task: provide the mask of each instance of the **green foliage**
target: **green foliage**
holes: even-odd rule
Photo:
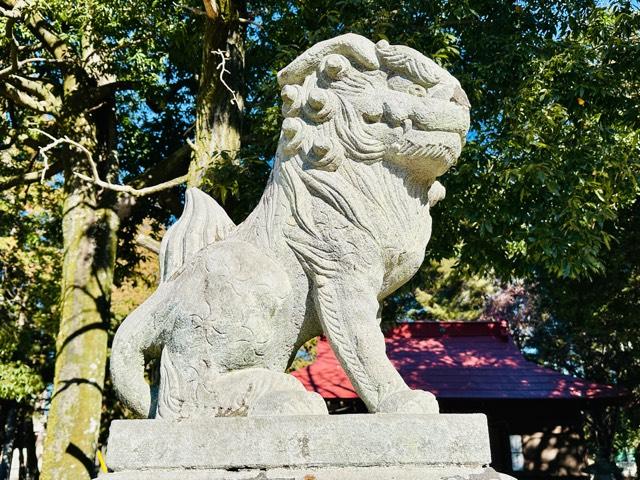
[[[54,338],[56,330],[58,291],[57,279],[60,266],[60,253],[59,210],[41,207],[51,202],[55,204],[57,194],[42,186],[38,185],[19,195],[9,194],[0,199],[0,298],[0,315],[3,319],[0,325],[0,398],[21,401],[31,400],[44,389],[43,382],[51,382],[53,375],[52,359],[55,353]]]
[[[215,163],[209,168],[200,188],[219,201],[224,207],[231,219],[238,223],[242,222],[255,206],[262,193],[270,171],[269,165],[264,156],[255,155],[248,147],[242,156],[233,159],[225,152],[220,152],[220,161]]]
[[[534,350],[538,359],[546,364],[589,380],[616,385],[627,389],[630,396],[620,415],[609,415],[596,427],[609,430],[609,434],[617,433],[616,440],[618,448],[636,446],[640,432],[640,342],[638,337],[640,300],[640,247],[638,240],[640,233],[640,205],[636,202],[621,213],[621,220],[614,225],[606,225],[608,232],[618,239],[612,247],[610,254],[603,262],[604,272],[589,279],[576,280],[551,278],[541,279],[536,288],[540,308],[519,329],[525,331],[524,345]]]
[[[603,270],[602,258],[608,254],[612,237],[604,228],[605,222],[618,220],[620,211],[633,202],[638,194],[640,124],[638,120],[638,94],[639,88],[637,54],[640,49],[638,36],[639,14],[622,13],[612,9],[594,8],[570,22],[559,38],[545,39],[538,55],[525,65],[526,71],[513,92],[501,102],[500,109],[492,111],[493,119],[481,128],[454,175],[454,182],[471,183],[464,176],[482,164],[477,195],[459,195],[453,201],[484,206],[467,215],[461,232],[464,237],[463,261],[476,264],[487,263],[486,253],[490,253],[493,266],[500,272],[531,277],[539,272],[562,277],[586,276]]]
[[[28,366],[18,362],[0,364],[0,398],[4,399],[15,400],[20,402],[29,399],[33,399],[43,391],[44,385],[41,376]]]
[[[450,321],[470,321],[477,320],[483,313],[488,297],[495,293],[496,289],[495,280],[490,277],[483,277],[471,274],[468,270],[460,265],[458,259],[445,259],[438,262],[433,260],[425,263],[419,274],[419,286],[414,291],[415,299],[422,308],[418,310],[409,310],[405,316],[419,320]]]

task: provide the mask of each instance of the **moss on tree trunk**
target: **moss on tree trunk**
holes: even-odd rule
[[[218,1],[217,12],[213,18],[207,17],[205,21],[203,44],[203,54],[198,96],[196,106],[196,129],[194,155],[190,165],[188,186],[193,187],[197,186],[207,190],[216,183],[211,170],[217,163],[234,160],[240,148],[242,118],[245,51],[244,42],[244,27],[241,19],[245,9],[245,1]]]
[[[82,480],[94,477],[95,452],[99,432],[107,352],[107,333],[110,315],[110,295],[113,278],[119,219],[112,208],[114,196],[98,192],[95,186],[87,184],[74,176],[73,172],[86,172],[88,167],[86,159],[70,151],[65,174],[65,199],[63,207],[63,264],[61,281],[61,310],[59,331],[56,341],[57,353],[52,401],[49,413],[43,460],[42,480]],[[88,119],[82,118],[72,127],[79,141],[94,153],[94,158],[103,171],[109,169],[113,140],[111,104],[105,108],[106,115],[101,117],[99,112]]]

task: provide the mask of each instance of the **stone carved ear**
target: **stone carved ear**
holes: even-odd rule
[[[380,63],[391,71],[396,72],[408,79],[427,88],[435,85],[439,83],[446,83],[455,82],[452,76],[445,70],[439,66],[432,60],[413,49],[409,47],[401,45],[390,45],[386,40],[380,40],[375,47]]]
[[[307,76],[317,68],[325,57],[332,54],[339,54],[367,70],[376,70],[380,67],[375,45],[368,39],[359,35],[349,33],[316,44],[295,59],[286,67],[279,72],[277,76],[280,87],[290,84],[302,84]]]

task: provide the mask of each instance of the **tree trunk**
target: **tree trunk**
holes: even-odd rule
[[[61,309],[60,328],[56,341],[57,353],[54,382],[54,391],[49,412],[41,478],[45,480],[82,480],[92,478],[95,472],[95,454],[99,432],[107,352],[107,332],[110,315],[110,299],[117,240],[118,218],[113,208],[116,198],[110,193],[99,194],[95,186],[87,184],[73,175],[74,171],[88,173],[88,162],[73,150],[65,172],[65,197],[63,216],[63,242],[64,248],[61,284]],[[112,100],[89,117],[80,117],[70,128],[75,139],[91,151],[103,175],[107,176],[114,162],[115,134]]]
[[[245,2],[236,0],[223,0],[217,3],[215,10],[206,8],[210,15],[205,18],[202,67],[199,83],[199,89],[196,106],[196,127],[194,155],[189,170],[188,187],[198,186],[206,190],[215,184],[211,168],[220,162],[233,161],[236,157],[240,147],[240,137],[244,102],[242,94],[244,79],[245,48],[244,43],[244,27],[241,21],[245,11]],[[205,0],[205,7],[209,7],[208,0]]]

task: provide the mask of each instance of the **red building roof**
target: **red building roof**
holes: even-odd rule
[[[622,396],[623,392],[614,386],[590,382],[543,367],[526,360],[508,333],[506,326],[497,322],[418,322],[402,324],[392,330],[386,339],[388,356],[410,387],[430,391],[439,398],[458,399],[588,399]],[[318,343],[315,363],[292,373],[311,391],[315,391],[327,399],[342,399],[357,398],[356,392],[337,360],[326,339],[322,338]]]

